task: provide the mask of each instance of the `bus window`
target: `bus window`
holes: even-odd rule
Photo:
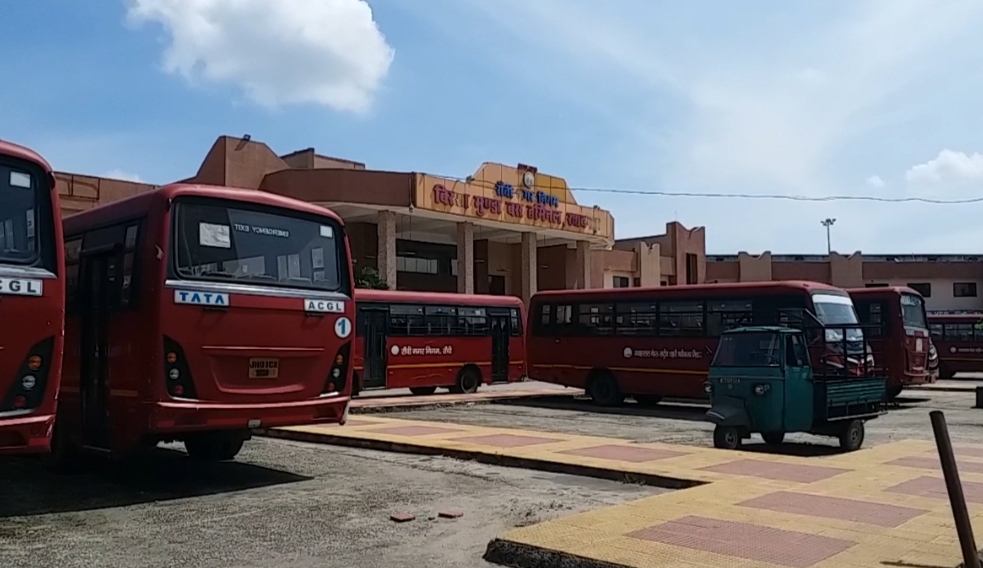
[[[931,324],[930,329],[931,337],[934,339],[941,339],[943,336],[943,324]]]
[[[578,308],[579,312],[578,324],[580,332],[589,335],[609,335],[613,333],[613,305],[608,303],[593,303],[591,304],[580,304]]]
[[[706,302],[707,308],[707,318],[706,325],[708,337],[718,337],[724,331],[738,327],[750,325],[753,320],[752,300],[709,300]]]
[[[617,303],[616,308],[616,332],[620,335],[654,336],[657,332],[658,320],[658,305],[653,302],[637,302],[633,303]]]
[[[703,325],[704,321],[703,306],[703,301],[677,301],[673,302],[660,302],[659,336],[704,336]]]
[[[920,297],[909,294],[903,294],[901,297],[901,303],[903,322],[906,327],[912,327],[922,329],[927,329],[927,324],[924,306],[924,301]]]

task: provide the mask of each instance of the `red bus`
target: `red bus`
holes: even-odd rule
[[[815,360],[848,373],[861,373],[873,364],[850,296],[842,289],[812,282],[775,282],[674,286],[670,287],[538,292],[531,300],[530,327],[527,343],[529,378],[585,389],[598,405],[617,405],[628,395],[641,404],[657,404],[663,397],[706,398],[704,382],[721,332],[746,325],[789,325],[824,329],[826,349],[838,344],[844,347],[838,353],[818,353]],[[821,335],[814,333],[818,345]]]
[[[143,445],[182,440],[191,457],[208,460],[233,459],[253,429],[320,422],[345,423],[351,391],[349,360],[354,317],[353,284],[349,245],[341,218],[321,207],[259,191],[175,184],[65,218],[67,309],[63,398],[59,410],[52,453],[67,452],[79,448],[117,455]]]
[[[983,313],[962,314],[929,314],[928,319],[931,336],[937,350],[939,359],[938,376],[943,379],[952,379],[956,373],[968,372],[975,373],[983,372]]]
[[[483,384],[514,382],[523,378],[525,373],[524,308],[519,297],[370,290],[358,289],[355,293],[357,307],[353,381],[357,390],[409,388],[414,395],[432,395],[439,386],[458,393],[473,393]]]
[[[865,324],[866,334],[875,359],[887,377],[887,399],[893,399],[907,386],[935,382],[929,368],[929,356],[932,345],[929,335],[928,322],[923,298],[917,291],[906,287],[874,287],[847,290],[853,300],[861,323]]]
[[[64,330],[65,302],[64,298],[65,274],[59,198],[52,170],[48,163],[36,153],[20,146],[0,141],[0,323],[0,407],[0,454],[49,452],[61,377]]]

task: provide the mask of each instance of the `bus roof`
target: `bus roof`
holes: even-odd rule
[[[7,155],[12,157],[31,161],[36,163],[44,169],[47,173],[51,173],[52,169],[49,163],[40,155],[34,151],[26,147],[13,143],[0,140],[0,154]]]
[[[967,313],[951,314],[927,313],[927,319],[931,321],[941,322],[968,323],[974,323],[983,320],[983,313]]]
[[[436,305],[470,305],[519,307],[523,305],[520,298],[512,296],[485,295],[450,293],[402,291],[361,289],[356,289],[354,294],[356,302],[385,302],[418,303]]]
[[[344,226],[343,220],[332,211],[310,203],[258,190],[232,188],[206,185],[177,183],[164,186],[85,211],[68,216],[63,219],[66,234],[72,234],[127,219],[137,218],[146,214],[153,205],[165,202],[178,197],[191,196],[211,197],[277,207],[329,217]]]
[[[845,290],[852,296],[854,295],[861,296],[870,296],[874,297],[888,295],[893,295],[908,294],[922,296],[919,292],[911,288],[904,286],[883,286],[885,287],[857,288],[849,288]]]
[[[839,295],[848,295],[845,290],[830,285],[813,282],[788,280],[790,281],[779,281],[685,285],[639,288],[616,288],[548,291],[539,292],[532,297],[554,299],[568,297],[582,299],[615,297],[628,299],[649,297],[653,294],[678,297],[707,296],[711,297],[718,294],[730,294],[736,291],[744,291],[759,295],[779,292],[800,291],[809,293],[818,291]]]

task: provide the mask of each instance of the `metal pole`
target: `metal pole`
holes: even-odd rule
[[[930,418],[937,446],[946,486],[953,514],[964,562],[963,568],[981,568],[979,553],[976,546],[969,514],[958,473],[956,462],[943,411],[930,411]]]
[[[830,230],[831,224],[826,224],[827,234],[828,255],[831,254],[831,239],[830,235],[831,229]]]

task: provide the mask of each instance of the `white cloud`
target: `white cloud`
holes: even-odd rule
[[[941,184],[959,184],[969,182],[983,182],[983,155],[976,153],[969,155],[963,152],[957,152],[947,149],[943,149],[936,158],[922,164],[915,165],[906,172],[906,177],[908,181],[914,184],[934,185]]]
[[[885,182],[877,175],[873,175],[866,180],[866,184],[871,187],[876,188],[882,188],[885,186]]]
[[[146,182],[138,175],[118,169],[113,169],[103,175],[102,177],[107,178],[143,183]]]
[[[135,23],[155,22],[164,26],[172,39],[163,56],[164,69],[190,79],[239,85],[255,103],[271,107],[286,104],[309,103],[325,105],[339,111],[366,112],[390,67],[394,53],[376,24],[370,6],[363,0],[128,0],[128,18]]]

